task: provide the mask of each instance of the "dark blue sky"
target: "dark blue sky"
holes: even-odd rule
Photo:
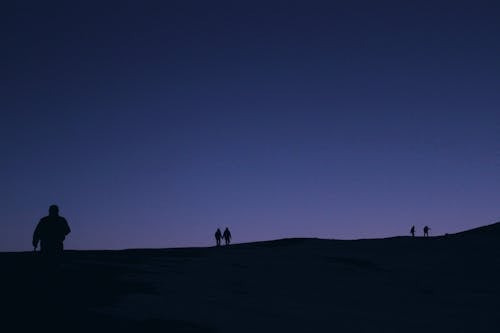
[[[1,5],[1,79],[0,250],[29,250],[33,228],[50,204],[57,203],[73,230],[66,243],[68,249],[195,246],[211,245],[215,228],[230,226],[236,242],[288,237],[359,238],[407,234],[412,223],[419,229],[430,224],[432,234],[454,232],[500,220],[500,5],[495,1],[323,1],[158,1],[76,2],[25,1]]]

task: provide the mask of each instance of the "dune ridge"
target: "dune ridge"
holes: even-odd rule
[[[338,332],[444,332],[494,332],[500,322],[497,317],[500,288],[498,284],[500,277],[500,222],[458,233],[426,238],[404,236],[380,239],[340,240],[293,238],[231,245],[227,247],[154,249],[130,249],[115,251],[66,251],[62,264],[49,270],[40,256],[29,252],[0,253],[0,264],[2,268],[2,293],[8,319],[23,332],[43,327],[63,328],[67,331],[87,331],[96,327],[109,330],[155,332],[254,332],[334,330]]]

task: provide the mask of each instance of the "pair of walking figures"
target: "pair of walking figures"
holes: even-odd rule
[[[429,233],[430,227],[426,226],[423,229],[424,233],[424,237],[428,237],[429,235]],[[413,238],[414,236],[415,238],[415,226],[412,226],[410,232]]]
[[[225,245],[229,245],[232,237],[230,232],[228,228],[226,227],[223,233],[222,233],[220,229],[218,228],[214,235],[216,240],[216,245],[219,246],[221,245],[221,239],[224,239],[225,243]]]

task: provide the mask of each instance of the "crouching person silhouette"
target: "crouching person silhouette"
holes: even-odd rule
[[[40,252],[46,257],[59,257],[63,252],[63,243],[66,237],[71,231],[65,218],[59,215],[59,208],[55,205],[51,205],[49,208],[49,215],[42,218],[37,225],[33,234],[32,244],[35,251],[40,241]]]

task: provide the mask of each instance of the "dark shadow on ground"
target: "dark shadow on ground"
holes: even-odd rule
[[[36,253],[0,253],[0,264],[3,273],[1,287],[4,322],[12,331],[31,332],[38,330],[57,332],[88,332],[92,330],[102,331],[127,332],[215,332],[212,328],[185,321],[156,319],[144,320],[133,320],[128,318],[116,317],[96,312],[95,307],[110,305],[127,295],[133,293],[156,294],[154,286],[142,281],[129,278],[140,273],[144,276],[145,272],[138,268],[130,268],[129,263],[138,263],[145,258],[143,252],[127,255],[108,252],[91,251],[87,252],[69,252],[65,254],[64,261],[58,266],[50,266]]]

